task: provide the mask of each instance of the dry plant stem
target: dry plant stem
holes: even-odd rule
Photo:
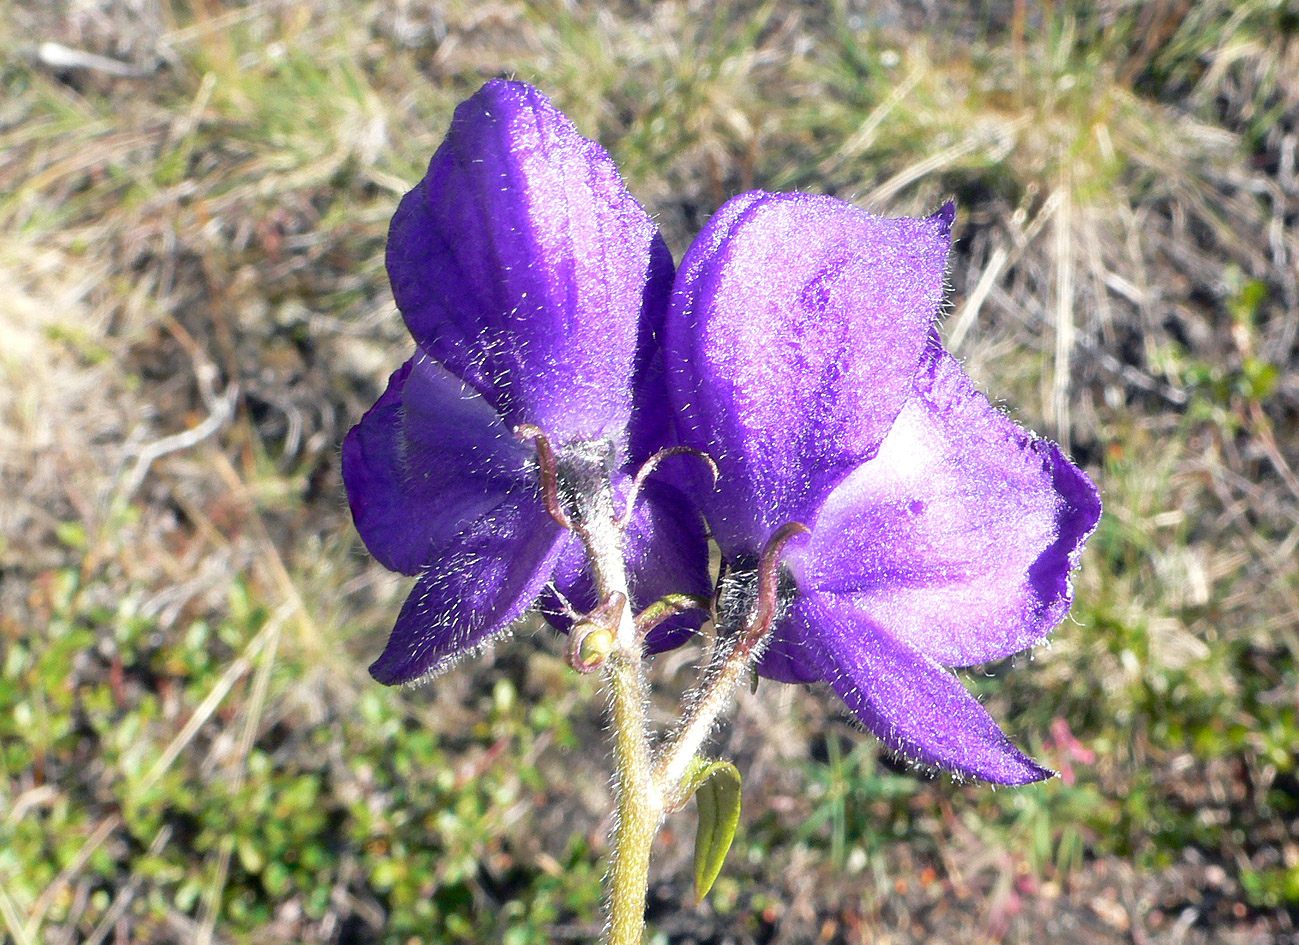
[[[641,647],[630,605],[620,529],[614,514],[611,488],[580,515],[574,529],[586,546],[601,601],[620,594],[623,604],[618,618],[615,645],[604,665],[611,691],[616,765],[617,815],[612,847],[612,860],[607,885],[609,918],[604,940],[609,945],[638,945],[642,942],[651,846],[663,816],[663,803],[652,776],[649,752],[646,684]]]

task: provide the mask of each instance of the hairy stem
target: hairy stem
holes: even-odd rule
[[[609,923],[606,932],[608,945],[639,945],[642,941],[651,847],[662,818],[663,806],[652,777],[646,733],[645,684],[639,651],[630,660],[620,651],[610,662],[617,770],[617,820],[613,841],[612,861],[608,883]]]
[[[655,787],[664,797],[669,808],[678,807],[682,799],[676,795],[688,767],[699,752],[723,711],[729,706],[740,683],[748,677],[758,654],[753,646],[745,647],[741,638],[730,645],[719,643],[720,649],[711,662],[711,668],[699,690],[683,716],[681,725],[675,736],[664,748],[654,767],[653,780]]]
[[[715,725],[722,711],[728,707],[739,684],[748,677],[769,640],[778,609],[779,559],[785,545],[793,538],[809,531],[802,523],[790,522],[777,529],[763,550],[758,569],[758,599],[742,628],[720,627],[721,632],[732,631],[726,638],[720,638],[703,680],[683,714],[681,724],[675,735],[662,751],[654,767],[653,780],[656,790],[664,797],[669,809],[675,809],[683,800],[678,794],[683,776]]]
[[[646,679],[640,644],[631,607],[620,531],[614,515],[611,490],[583,512],[575,530],[587,548],[601,600],[621,598],[622,606],[618,618],[615,645],[604,665],[611,692],[616,764],[617,814],[612,845],[612,860],[607,885],[609,918],[604,941],[609,945],[642,945],[651,846],[663,816],[663,802],[652,775],[648,735]]]

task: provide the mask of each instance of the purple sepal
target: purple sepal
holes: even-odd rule
[[[889,636],[861,613],[827,595],[811,594],[799,600],[808,623],[817,626],[822,675],[858,719],[891,749],[914,761],[1000,784],[1023,784],[1051,777],[1052,772],[1028,758],[1006,738],[992,718],[951,672],[913,648]]]
[[[817,519],[801,582],[808,589],[847,597],[877,625],[944,665],[967,666],[999,659],[1037,643],[1066,616],[1072,599],[1071,572],[1101,513],[1096,487],[1051,442],[1034,436],[1012,422],[976,390],[955,359],[935,345],[916,385],[917,394],[900,414],[876,456],[853,472],[830,496]]]
[[[779,526],[795,521],[811,527],[811,536],[782,556],[794,588],[758,671],[789,682],[828,681],[857,717],[893,748],[918,761],[1001,783],[1024,783],[1050,775],[1012,745],[946,668],[997,659],[1039,641],[1067,612],[1071,598],[1070,573],[1101,512],[1096,489],[1056,446],[1021,430],[979,395],[932,332],[955,209],[950,203],[926,220],[882,220],[828,197],[745,194],[719,210],[683,261],[669,310],[664,345],[667,379],[682,442],[710,452],[722,471],[715,491],[696,467],[664,465],[673,481],[692,485],[723,553],[731,563],[751,561]]]
[[[396,301],[414,337],[424,350],[484,395],[509,425],[535,423],[557,441],[623,436],[630,414],[642,309],[661,309],[672,280],[672,265],[655,224],[626,190],[607,152],[578,131],[539,91],[524,84],[494,80],[457,108],[448,134],[419,184],[402,200],[390,228],[387,263]]]
[[[434,563],[420,577],[401,610],[385,650],[370,668],[371,676],[385,685],[403,684],[434,676],[505,631],[535,603],[567,545],[576,539],[554,523],[533,494],[513,496],[481,517],[435,552]]]
[[[449,542],[463,527],[502,502],[507,494],[526,483],[528,454],[482,397],[420,352],[392,374],[385,392],[344,439],[342,457],[344,480],[355,525],[368,549],[385,567],[407,574],[417,574],[434,559],[434,549]]]
[[[684,257],[669,308],[664,347],[669,383],[682,442],[711,453],[722,471],[718,489],[710,489],[706,472],[691,471],[691,483],[725,556],[757,553],[774,530],[788,521],[810,521],[827,493],[851,470],[873,455],[912,392],[928,332],[940,305],[951,218],[943,213],[925,220],[878,218],[833,198],[795,194],[749,193],[733,199],[715,215]]]

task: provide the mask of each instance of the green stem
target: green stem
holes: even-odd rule
[[[699,753],[721,714],[729,705],[741,682],[748,678],[752,671],[754,648],[741,645],[741,640],[712,661],[713,665],[704,682],[690,701],[675,735],[663,749],[654,768],[652,777],[656,788],[674,809],[682,801],[678,795],[683,777],[690,764]]]
[[[609,917],[604,940],[607,945],[642,945],[651,847],[663,817],[663,800],[654,783],[650,759],[645,668],[630,602],[620,529],[614,515],[610,492],[591,508],[584,509],[575,529],[586,547],[601,601],[621,593],[624,604],[619,618],[615,646],[604,666],[611,689],[615,746],[617,809],[607,893]]]
[[[608,886],[609,923],[606,932],[607,945],[638,945],[642,942],[651,848],[662,818],[662,804],[653,783],[646,734],[645,683],[638,644],[634,653],[619,652],[612,661],[611,675],[617,775],[617,818],[612,845],[612,857]]]
[[[726,640],[720,638],[700,686],[689,700],[677,732],[661,752],[652,775],[655,787],[673,810],[681,801],[680,793],[682,777],[699,752],[723,710],[728,707],[741,682],[749,677],[769,638],[779,607],[779,575],[780,557],[786,544],[797,535],[809,533],[807,527],[797,522],[789,522],[777,529],[764,547],[758,566],[758,597],[752,613],[746,615],[744,626]],[[721,627],[723,633],[731,628]]]

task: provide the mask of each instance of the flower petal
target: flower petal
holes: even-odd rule
[[[638,611],[671,593],[683,593],[708,597],[712,589],[708,571],[708,549],[703,520],[698,510],[682,493],[668,484],[651,479],[644,484],[626,534],[626,555],[633,606]],[[694,610],[668,619],[649,633],[646,639],[646,651],[653,653],[672,649],[687,641],[702,626],[704,611]]]
[[[651,267],[652,277],[647,287],[646,302],[640,327],[633,383],[633,408],[628,427],[627,459],[630,465],[638,466],[660,449],[678,444],[667,387],[665,362],[661,346],[668,298],[672,287],[674,268],[670,252],[661,240],[654,244]]]
[[[995,660],[1024,649],[1044,637],[1066,616],[1072,597],[1070,573],[1101,512],[1096,487],[1049,441],[1038,439],[1012,422],[978,393],[955,359],[935,344],[917,383],[917,394],[898,417],[876,456],[857,469],[832,493],[816,522],[801,587],[848,596],[876,624],[943,665],[964,666]]]
[[[569,633],[573,623],[570,612],[581,614],[590,612],[597,604],[594,582],[587,572],[586,552],[580,542],[571,542],[565,548],[563,553],[556,563],[551,581],[543,590],[539,600],[539,611],[551,626],[564,633]]]
[[[457,109],[445,141],[435,154],[425,178],[403,199],[390,227],[387,262],[396,301],[415,339],[431,355],[483,394],[511,425],[526,422],[539,425],[556,439],[593,438],[621,433],[629,418],[639,316],[644,305],[661,305],[673,273],[660,265],[666,252],[656,226],[625,189],[611,159],[599,145],[587,139],[539,91],[518,82],[492,81]]]
[[[884,633],[866,615],[828,594],[811,594],[799,601],[809,625],[815,628],[823,675],[857,718],[893,750],[923,763],[996,783],[1021,784],[1048,778],[1052,773],[1025,756],[1008,740],[987,712],[953,675],[909,645]]]
[[[762,653],[756,668],[759,675],[784,683],[814,683],[822,680],[822,661],[816,641],[816,628],[808,624],[808,615],[805,608],[796,603],[785,617],[778,622],[772,633],[772,639]]]
[[[706,478],[694,482],[711,528],[726,556],[757,552],[773,530],[790,520],[809,520],[827,491],[875,451],[908,397],[941,296],[952,214],[951,206],[924,220],[878,218],[841,201],[822,196],[752,193],[735,198],[715,215],[683,260],[669,310],[664,342],[669,381],[682,442],[709,451],[722,469],[717,491],[709,491]]]
[[[527,452],[510,433],[489,404],[421,352],[392,374],[385,392],[346,437],[342,449],[343,475],[356,527],[367,547],[387,568],[414,575],[430,562],[433,548],[451,539],[462,527],[502,501],[507,491],[520,487],[526,474]]]
[[[571,533],[559,529],[533,494],[514,495],[475,521],[436,552],[433,566],[422,574],[402,608],[384,652],[370,667],[371,675],[382,684],[393,685],[424,679],[441,672],[470,652],[505,632],[537,599],[567,544],[575,541]]]
[[[633,610],[638,611],[671,593],[687,593],[706,597],[712,592],[708,571],[708,550],[703,521],[698,511],[678,490],[667,484],[652,479],[644,485],[625,536],[625,552]],[[572,626],[560,602],[560,594],[577,612],[587,613],[597,605],[595,588],[580,543],[574,542],[555,568],[554,589],[543,596],[542,611],[552,625],[566,633]],[[690,611],[666,620],[647,635],[645,648],[648,653],[662,652],[680,646],[698,631],[704,619],[703,611]]]

